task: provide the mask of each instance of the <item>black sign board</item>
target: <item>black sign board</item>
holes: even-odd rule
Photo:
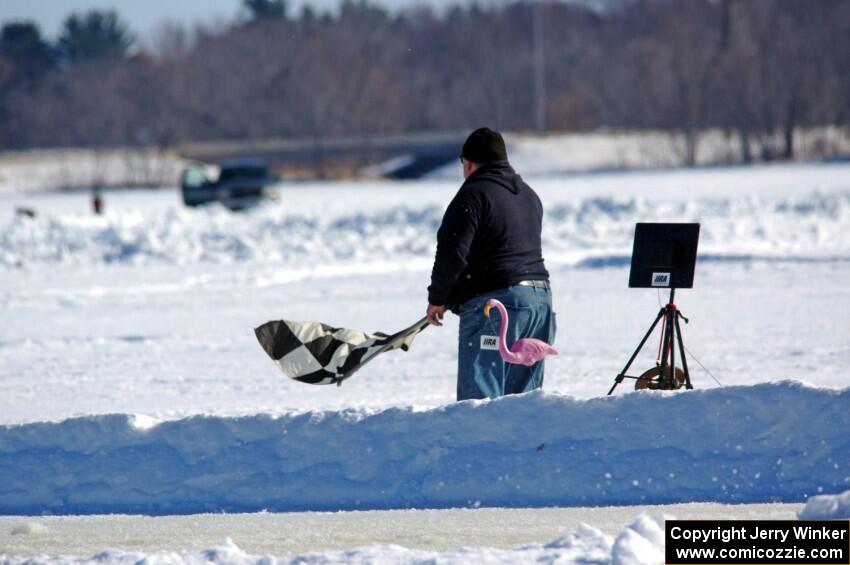
[[[696,223],[636,223],[629,284],[630,288],[692,288],[694,276],[700,225]]]

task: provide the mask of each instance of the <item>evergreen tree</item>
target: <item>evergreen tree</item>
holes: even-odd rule
[[[366,0],[342,0],[340,7],[340,21],[359,27],[385,26],[389,20],[389,15],[386,9],[379,5],[373,4]]]
[[[288,6],[286,0],[244,0],[244,6],[248,11],[252,20],[256,21],[260,20],[278,18],[286,18]]]
[[[42,37],[38,26],[31,22],[16,22],[3,25],[0,31],[0,65],[3,69],[2,76],[0,82],[6,86],[23,82],[33,83],[52,67],[54,63],[54,54],[52,48]]]
[[[111,10],[105,11],[93,10],[83,15],[73,14],[65,20],[58,44],[60,52],[65,59],[72,62],[78,62],[108,57],[115,58],[121,58],[125,56],[134,43],[134,39],[127,25],[121,20],[116,12]]]

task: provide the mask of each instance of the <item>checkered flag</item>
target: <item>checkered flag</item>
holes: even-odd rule
[[[378,332],[370,334],[360,331],[342,328],[334,328],[319,322],[298,322],[286,320],[270,321],[256,328],[255,333],[263,349],[287,376],[299,381],[312,384],[339,384],[380,353],[399,348],[406,352],[416,336],[429,325],[426,317],[415,324],[397,333],[390,335]]]

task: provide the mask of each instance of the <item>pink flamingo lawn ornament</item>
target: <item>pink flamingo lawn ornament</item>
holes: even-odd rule
[[[499,352],[503,360],[508,363],[531,366],[549,355],[557,355],[558,351],[544,341],[534,338],[522,338],[513,343],[509,351],[506,345],[506,338],[508,322],[508,315],[505,306],[499,301],[495,299],[488,299],[484,309],[485,316],[489,318],[491,308],[495,307],[501,315],[501,322],[499,346]]]

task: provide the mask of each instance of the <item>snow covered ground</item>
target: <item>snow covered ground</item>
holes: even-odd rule
[[[799,511],[807,495],[847,491],[850,342],[850,165],[799,165],[561,176],[544,174],[530,178],[545,204],[544,252],[552,274],[560,356],[547,361],[546,392],[496,402],[453,404],[457,318],[420,336],[409,353],[387,353],[342,387],[316,387],[285,380],[255,342],[253,326],[277,318],[315,320],[372,331],[401,329],[423,315],[435,230],[443,208],[457,188],[457,179],[402,183],[340,183],[283,187],[280,199],[244,214],[182,208],[176,191],[118,191],[105,194],[106,216],[91,217],[86,194],[0,194],[0,385],[0,477],[22,481],[10,489],[0,480],[0,513],[52,511],[97,511],[96,502],[113,501],[110,512],[144,511],[151,492],[165,493],[178,507],[172,511],[324,508],[303,501],[333,499],[332,487],[343,489],[346,508],[579,504],[608,504],[707,501],[788,501]],[[695,289],[677,292],[677,302],[691,323],[683,327],[696,392],[630,394],[625,382],[612,400],[602,398],[666,298],[654,291],[627,289],[632,231],[636,221],[701,221],[702,229]],[[556,547],[560,554],[616,561],[615,540],[584,529],[559,546],[506,550],[532,553],[449,553],[446,561],[533,560]],[[327,490],[307,480],[301,497],[257,498],[274,473],[239,483],[240,455],[285,471],[308,461],[308,478],[330,477]],[[401,460],[418,490],[391,483],[360,507],[338,479],[365,481],[383,476],[368,464],[390,466]],[[451,449],[464,427],[472,431],[478,468],[470,491],[456,471],[462,454]],[[351,559],[427,560],[432,553],[386,547],[350,555]],[[140,457],[158,466],[177,461],[175,482],[155,483],[157,475],[141,477]],[[211,553],[213,561],[244,561],[274,551],[240,546]],[[600,483],[577,492],[568,477],[601,474]],[[202,547],[163,545],[187,559],[203,559]],[[639,513],[633,507],[607,535],[632,537],[622,528]],[[635,364],[637,372],[653,366],[652,341]],[[371,444],[379,422],[391,423],[396,433]],[[196,456],[211,465],[187,487]],[[525,462],[540,466],[534,473],[496,472]],[[107,553],[105,561],[136,561],[138,554]],[[358,446],[387,449],[378,458],[356,450]],[[679,467],[655,478],[657,461]],[[80,469],[98,469],[99,478],[86,483]],[[314,562],[346,560],[341,554],[323,553]],[[496,421],[509,433],[487,440]],[[495,539],[480,538],[474,545],[505,547]],[[19,206],[35,210],[35,218],[14,214]],[[341,467],[347,448],[357,464]],[[141,492],[125,487],[144,477]],[[533,493],[538,476],[546,493]],[[20,457],[35,458],[23,470]]]
[[[241,215],[220,209],[185,210],[173,191],[107,193],[105,217],[91,217],[86,195],[0,195],[0,304],[7,322],[0,329],[0,360],[8,394],[1,400],[0,423],[28,422],[102,413],[139,413],[166,419],[201,413],[232,416],[300,410],[401,406],[436,407],[454,399],[457,318],[450,316],[446,328],[426,330],[410,352],[385,355],[344,387],[312,387],[283,379],[257,345],[252,328],[272,318],[315,320],[371,331],[401,329],[419,318],[424,310],[434,235],[444,205],[457,188],[450,182],[309,185],[283,188],[280,201]],[[850,327],[843,313],[850,312],[850,165],[795,166],[539,178],[533,180],[546,203],[545,252],[552,276],[559,329],[556,345],[563,355],[547,361],[546,389],[585,399],[604,394],[655,316],[661,296],[655,291],[626,288],[634,222],[660,220],[703,222],[695,288],[678,292],[677,301],[691,323],[683,327],[686,347],[726,386],[794,379],[825,387],[844,388],[850,374]],[[691,366],[698,388],[717,387],[717,383],[694,362]],[[653,365],[654,353],[649,345],[635,366],[643,371]],[[13,215],[20,205],[36,210],[36,218]]]

